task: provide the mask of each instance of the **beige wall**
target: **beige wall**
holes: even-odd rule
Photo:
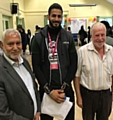
[[[16,28],[16,16],[19,16],[16,14],[17,15],[13,15],[11,14],[10,3],[12,3],[12,1],[16,2],[14,3],[19,3],[19,10],[20,14],[19,17],[22,18],[24,17],[24,0],[4,0],[0,0],[0,39],[2,39],[3,27],[3,21],[2,23],[3,19],[3,15],[8,16],[10,19],[10,27]]]
[[[19,15],[15,15],[18,16],[21,18],[24,18],[24,8],[25,4],[24,6],[24,0],[14,0],[14,2],[19,4]]]
[[[106,1],[104,0],[91,0],[92,1],[92,2],[87,2],[90,1],[90,0],[89,0],[84,0],[87,1],[86,4],[87,3],[96,3],[97,5],[98,6],[90,7],[78,7],[74,8],[70,7],[69,9],[70,13],[69,16],[72,17],[76,17],[74,16],[78,17],[82,17],[97,16],[112,16],[113,14],[113,8],[112,10],[113,6],[113,5],[112,5]]]
[[[44,15],[46,15],[48,9],[51,4],[56,2],[62,5],[64,11],[64,15],[65,14],[69,15],[67,16],[73,19],[75,18],[77,19],[82,18],[86,18],[87,20],[87,25],[89,25],[89,21],[88,21],[91,16],[93,17],[97,16],[101,16],[106,17],[113,16],[113,5],[109,3],[105,0],[25,0],[25,21],[26,29],[31,29],[32,33],[34,33],[35,25],[38,25],[43,27],[44,25]],[[80,7],[72,8],[74,7],[69,7],[69,3],[70,5],[71,3],[78,4],[85,3],[89,4],[87,3],[95,3],[98,5],[94,7]]]
[[[69,18],[75,18],[77,19],[82,18],[86,18],[88,22],[87,23],[88,26],[89,22],[90,21],[88,21],[89,17],[101,16],[106,17],[113,16],[113,8],[112,10],[113,4],[108,3],[107,0],[4,0],[0,0],[0,28],[1,26],[0,33],[0,40],[3,31],[2,22],[2,15],[10,16],[12,18],[11,21],[12,22],[11,25],[13,28],[16,28],[16,16],[18,16],[20,18],[24,18],[25,20],[25,24],[26,30],[29,29],[31,29],[33,35],[35,29],[35,25],[38,25],[42,27],[44,26],[44,15],[47,15],[47,11],[50,5],[55,2],[61,4],[62,8],[63,6],[64,14],[67,14]],[[19,14],[17,15],[11,15],[10,8],[10,3],[13,1],[16,3],[19,3]],[[85,3],[95,3],[98,5],[94,7],[77,7],[75,8],[69,7],[70,2],[71,3],[75,4],[74,3],[78,4]]]
[[[9,16],[11,16],[10,11],[10,3],[9,5],[10,1],[8,0],[0,0],[0,41],[1,39],[1,38],[3,30],[2,20],[2,16],[3,14]]]

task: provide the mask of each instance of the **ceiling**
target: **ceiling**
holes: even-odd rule
[[[106,0],[109,2],[112,4],[113,4],[113,0]]]

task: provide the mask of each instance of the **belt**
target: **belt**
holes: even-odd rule
[[[110,91],[110,87],[109,89],[101,90],[90,90],[81,85],[80,86],[81,89],[86,91],[89,92],[98,92],[99,93],[106,92]]]

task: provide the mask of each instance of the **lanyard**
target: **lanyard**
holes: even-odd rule
[[[48,36],[50,44],[50,48],[52,53],[52,57],[54,57],[54,53],[56,52],[58,40],[60,33],[60,31],[58,34],[56,39],[56,43],[54,48],[52,48],[52,40],[49,32],[48,31]]]

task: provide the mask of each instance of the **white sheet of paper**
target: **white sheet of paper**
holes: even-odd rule
[[[59,120],[64,120],[65,119],[73,104],[73,103],[68,100],[71,98],[67,97],[66,96],[66,100],[62,103],[60,103],[60,104],[56,102],[51,98],[50,97],[50,96],[45,93],[44,94],[41,106],[41,113],[46,114],[47,114],[58,119]]]

